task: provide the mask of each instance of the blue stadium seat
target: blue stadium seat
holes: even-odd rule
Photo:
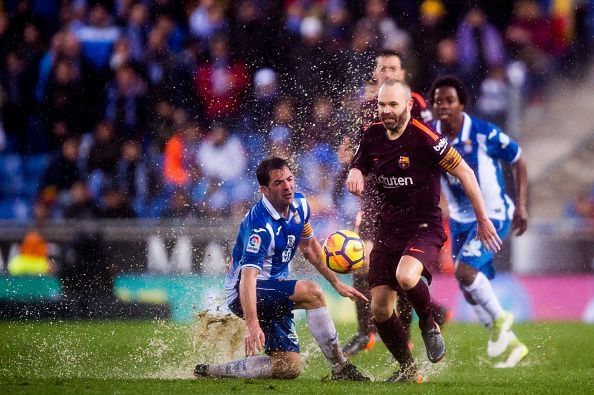
[[[23,161],[21,156],[17,154],[6,155],[0,156],[0,193],[2,197],[11,198],[15,198],[24,195],[25,191],[25,184],[23,170]]]
[[[45,154],[40,154],[38,155],[32,155],[24,158],[23,167],[25,186],[25,196],[30,199],[34,198],[39,189],[39,184],[43,175],[45,172],[50,160],[50,156]]]
[[[24,200],[19,198],[9,198],[0,200],[0,219],[20,220],[24,221],[30,219],[32,214],[32,208],[31,204]]]

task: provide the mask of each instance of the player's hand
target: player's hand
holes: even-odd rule
[[[353,168],[349,172],[346,182],[347,188],[349,192],[355,195],[360,196],[363,191],[364,187],[364,177],[362,173],[359,169]]]
[[[265,343],[265,336],[263,332],[260,327],[258,322],[253,323],[246,323],[245,348],[245,355],[250,356],[259,354],[263,351]]]
[[[363,294],[354,288],[341,282],[342,281],[338,281],[335,285],[334,287],[339,294],[344,297],[348,297],[353,300],[358,299],[364,301],[369,301]]]
[[[497,252],[500,250],[502,242],[492,222],[488,218],[478,222],[477,232],[477,236],[476,238],[480,240],[486,249],[493,252]]]
[[[527,211],[525,207],[518,206],[516,207],[512,221],[512,231],[515,231],[515,236],[520,236],[526,231],[528,223],[528,216]]]

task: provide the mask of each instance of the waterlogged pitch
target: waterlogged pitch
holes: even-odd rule
[[[452,324],[443,329],[448,351],[444,361],[434,365],[427,362],[422,343],[415,327],[414,352],[422,366],[426,381],[422,386],[407,384],[386,384],[382,382],[395,368],[387,351],[380,342],[372,351],[354,357],[351,361],[375,379],[374,383],[329,382],[326,378],[330,370],[305,327],[301,325],[299,329],[305,362],[304,374],[294,381],[197,379],[192,378],[192,370],[196,362],[217,362],[236,355],[236,345],[241,344],[243,333],[235,321],[200,321],[200,325],[184,326],[163,322],[0,322],[0,393],[34,392],[39,393],[87,392],[216,393],[240,392],[319,393],[403,393],[424,391],[437,393],[594,393],[594,327],[579,323],[520,323],[514,329],[531,351],[518,368],[505,370],[492,368],[485,353],[487,333],[478,324]],[[355,327],[339,327],[343,341],[353,334]]]

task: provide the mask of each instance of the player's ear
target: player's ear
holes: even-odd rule
[[[269,192],[270,191],[268,187],[266,186],[262,186],[262,184],[259,188],[261,193],[266,196]]]
[[[411,111],[413,106],[414,102],[412,98],[410,98],[407,102],[407,110],[410,111]]]

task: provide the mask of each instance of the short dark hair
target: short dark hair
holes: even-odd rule
[[[402,62],[402,57],[401,53],[395,50],[387,49],[380,49],[376,54],[376,58],[380,57],[397,56]]]
[[[450,87],[456,90],[459,101],[462,105],[466,105],[468,102],[468,94],[466,89],[462,81],[455,77],[449,76],[438,78],[438,79],[434,81],[431,87],[429,95],[429,100],[432,105],[434,102],[434,97],[436,89],[443,87]]]
[[[260,186],[267,186],[270,181],[270,173],[274,170],[284,169],[285,167],[290,168],[286,160],[278,157],[271,157],[260,162],[256,171],[257,180]]]

